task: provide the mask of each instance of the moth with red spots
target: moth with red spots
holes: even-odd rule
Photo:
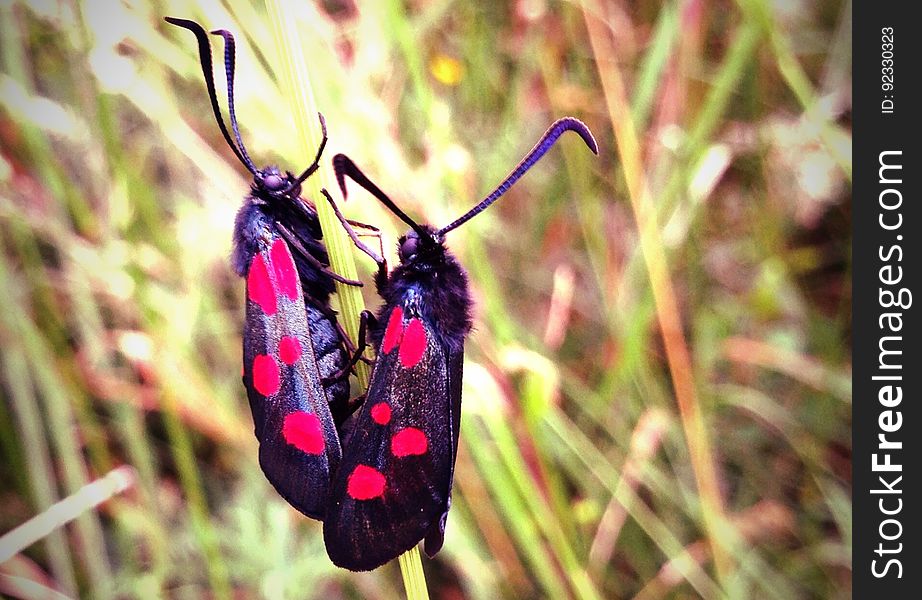
[[[165,21],[193,32],[197,37],[200,59],[214,114],[223,136],[241,163],[254,175],[251,190],[237,214],[234,228],[232,262],[235,271],[246,280],[246,322],[243,337],[243,377],[255,425],[255,434],[260,443],[259,462],[268,480],[289,503],[309,517],[322,519],[326,509],[330,478],[342,457],[338,428],[355,408],[350,406],[348,373],[359,351],[351,358],[329,302],[335,280],[360,286],[331,272],[315,206],[300,197],[300,184],[317,169],[327,139],[324,119],[320,116],[323,138],[313,163],[298,177],[274,166],[256,169],[242,142],[234,111],[233,94],[235,44],[233,36],[223,29],[211,33],[224,37],[228,108],[236,145],[230,135],[221,114],[213,80],[211,50],[206,31],[194,21],[169,17]]]
[[[397,557],[425,538],[425,551],[432,557],[442,546],[449,507],[460,423],[462,365],[465,339],[471,328],[471,300],[466,272],[444,245],[445,235],[488,207],[534,165],[565,131],[574,131],[596,155],[599,149],[589,129],[579,120],[570,117],[557,120],[512,172],[491,194],[460,218],[440,229],[415,223],[344,155],[334,157],[334,166],[344,198],[346,175],[376,197],[412,229],[399,239],[399,264],[389,275],[380,257],[376,285],[384,302],[372,324],[371,337],[377,356],[363,408],[358,413],[350,436],[344,440],[342,460],[331,484],[330,499],[323,527],[327,552],[336,565],[358,571],[373,569]]]

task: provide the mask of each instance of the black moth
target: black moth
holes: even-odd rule
[[[379,199],[412,229],[399,240],[399,265],[388,275],[380,257],[376,285],[384,302],[372,322],[371,337],[377,356],[363,408],[357,414],[351,435],[344,440],[342,461],[332,482],[323,531],[328,554],[336,565],[355,571],[371,570],[392,560],[425,538],[425,550],[430,557],[441,549],[449,506],[460,423],[462,364],[465,338],[471,329],[471,300],[465,271],[444,245],[445,234],[471,219],[499,198],[569,130],[576,132],[596,155],[597,145],[589,129],[579,120],[567,117],[555,122],[509,176],[487,197],[466,214],[441,229],[415,223],[344,155],[334,157],[334,168],[344,197],[346,175]]]
[[[315,206],[300,197],[300,184],[317,169],[327,139],[325,124],[320,115],[323,138],[313,163],[298,177],[274,166],[256,169],[242,142],[234,111],[233,94],[235,47],[233,35],[223,29],[211,33],[224,37],[228,94],[228,110],[236,144],[231,138],[220,111],[213,80],[211,50],[206,31],[194,21],[169,17],[165,21],[193,32],[198,40],[200,60],[215,117],[227,143],[253,176],[251,190],[237,214],[234,230],[232,264],[237,274],[246,279],[247,295],[245,331],[243,337],[243,377],[259,442],[259,463],[268,480],[291,505],[309,517],[322,519],[326,509],[330,479],[342,458],[338,428],[354,409],[349,402],[349,372],[359,350],[351,359],[347,351],[347,342],[329,302],[336,280],[349,284],[362,284],[342,278],[328,269],[329,263]]]

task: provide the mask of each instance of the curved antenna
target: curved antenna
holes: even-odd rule
[[[298,178],[281,193],[288,194],[301,185],[305,179],[318,170],[320,160],[328,139],[325,119],[322,114],[318,112],[318,117],[320,122],[322,134],[322,139],[312,164],[306,168]]]
[[[561,135],[568,130],[577,133],[594,154],[598,155],[598,146],[591,132],[585,124],[573,117],[564,117],[554,122],[532,149],[520,162],[500,185],[484,199],[468,212],[448,225],[438,231],[437,235],[441,236],[463,224],[484,210],[509,190],[513,184],[525,174],[554,144]]]
[[[345,176],[347,175],[362,187],[374,196],[399,218],[407,224],[422,238],[428,238],[432,235],[415,222],[408,216],[382,191],[362,173],[352,160],[343,154],[337,154],[333,159],[334,169],[343,197],[348,197],[345,182]]]
[[[221,114],[216,92],[213,76],[213,69],[210,44],[205,31],[198,23],[190,20],[172,17],[164,17],[165,21],[173,25],[184,28],[192,32],[197,38],[201,65],[213,112],[217,122],[226,142],[230,147],[240,162],[246,166],[255,175],[256,173],[246,161],[232,139]]]
[[[235,113],[234,94],[235,60],[235,40],[232,34],[228,30],[221,29],[210,31],[214,35],[219,35],[224,39],[225,45],[225,55],[224,59],[227,84],[227,97],[230,120],[237,144],[242,155],[245,166],[256,176],[257,170],[244,145],[241,137]]]

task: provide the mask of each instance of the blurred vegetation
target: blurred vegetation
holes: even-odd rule
[[[498,204],[449,236],[448,244],[470,271],[476,298],[476,327],[467,345],[462,436],[445,548],[424,566],[433,598],[849,598],[851,593],[850,346],[851,5],[833,1],[501,2],[288,2],[308,53],[311,87],[331,133],[326,158],[345,151],[414,218],[444,225],[492,189],[554,119],[570,113],[590,125],[603,150],[597,159],[568,136]],[[0,10],[0,533],[13,529],[109,473],[77,498],[74,523],[52,510],[43,537],[0,564],[0,594],[18,597],[86,596],[394,598],[404,594],[396,564],[362,575],[336,569],[325,556],[320,526],[287,507],[260,473],[240,372],[243,285],[227,265],[233,216],[249,183],[213,122],[192,37],[161,22],[164,15],[182,16],[238,34],[237,111],[251,156],[297,172],[305,166],[279,80],[271,23],[261,2],[1,2]],[[350,217],[382,226],[389,253],[403,227],[366,194],[355,192],[344,207]],[[373,266],[358,256],[359,271],[366,280]],[[378,305],[370,285],[364,300]]]

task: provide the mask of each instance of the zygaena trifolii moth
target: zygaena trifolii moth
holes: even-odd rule
[[[344,440],[342,461],[332,480],[329,503],[323,528],[327,552],[335,565],[356,571],[371,570],[392,560],[425,538],[425,550],[431,557],[441,548],[449,508],[460,421],[462,365],[465,339],[471,328],[471,299],[465,271],[444,244],[445,235],[488,207],[508,190],[567,130],[576,132],[596,155],[599,149],[589,129],[579,120],[567,117],[556,121],[513,171],[490,195],[461,217],[441,229],[415,223],[344,155],[334,157],[334,168],[344,197],[346,175],[375,196],[412,229],[399,239],[399,265],[389,274],[381,267],[375,280],[383,302],[370,334],[377,356],[364,402],[349,436]]]
[[[228,111],[234,136],[233,140],[221,115],[213,78],[211,50],[206,30],[193,21],[169,17],[165,21],[193,32],[197,38],[201,64],[215,117],[225,140],[239,160],[254,175],[250,192],[237,214],[233,234],[232,267],[246,282],[246,312],[243,339],[243,379],[255,423],[255,434],[260,444],[258,461],[268,480],[291,505],[309,517],[322,519],[326,509],[330,479],[342,456],[337,428],[356,408],[349,403],[349,371],[360,350],[350,359],[345,338],[329,303],[335,280],[360,286],[331,272],[315,206],[300,197],[301,182],[317,170],[327,140],[325,122],[320,115],[323,138],[313,162],[298,178],[274,166],[257,170],[241,139],[234,110],[233,87],[236,43],[231,33],[222,29],[211,33],[224,37]]]

